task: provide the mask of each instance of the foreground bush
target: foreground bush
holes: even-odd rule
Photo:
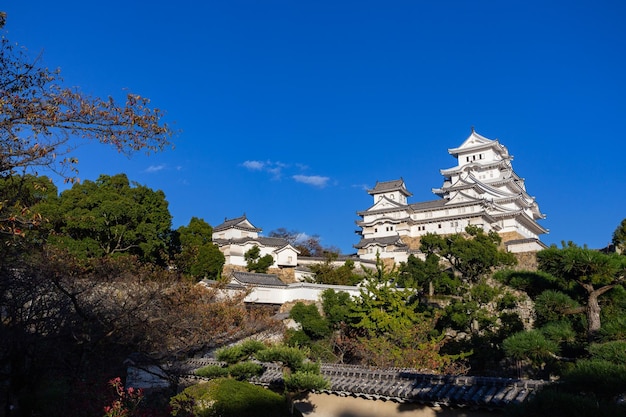
[[[217,379],[212,381],[191,386],[186,389],[181,393],[172,398],[170,403],[172,407],[172,415],[178,417],[239,417],[243,416],[250,417],[286,417],[290,416],[285,398],[279,394],[258,386],[232,379]]]
[[[542,417],[546,416],[553,417],[617,417],[626,415],[626,406],[617,404],[613,402],[605,402],[599,401],[595,398],[563,392],[551,389],[545,389],[534,397],[529,401],[520,405],[512,405],[507,407],[504,414],[507,417]]]

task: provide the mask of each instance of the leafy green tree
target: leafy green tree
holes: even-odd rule
[[[416,288],[422,292],[424,292],[431,296],[435,294],[455,294],[461,283],[459,280],[444,271],[444,267],[441,265],[439,257],[433,253],[428,253],[424,261],[412,254],[408,258],[407,262],[401,264],[398,279],[398,286]]]
[[[561,320],[572,314],[575,314],[584,311],[581,307],[579,303],[568,295],[562,292],[553,290],[546,290],[535,299],[535,309],[537,324],[540,326],[550,322],[556,322]]]
[[[501,238],[495,231],[485,232],[479,227],[469,225],[466,229],[466,234],[455,234],[446,236],[429,233],[422,237],[420,250],[428,255],[434,254],[448,261],[453,268],[468,282],[475,282],[481,277],[497,268],[505,266],[515,265],[517,261],[514,255],[500,248]]]
[[[626,340],[626,289],[623,284],[615,287],[602,298],[602,327],[599,333],[601,341],[622,340]]]
[[[247,263],[247,270],[250,272],[263,273],[267,273],[268,269],[273,265],[274,261],[273,257],[268,254],[261,257],[260,254],[260,249],[258,246],[254,246],[244,253],[244,258]]]
[[[332,289],[327,289],[323,292],[321,297],[322,301],[322,307],[324,314],[332,329],[338,329],[342,323],[346,323],[353,305],[353,301],[349,293],[345,292],[338,292]]]
[[[315,282],[323,284],[336,285],[355,285],[363,279],[363,276],[354,272],[355,265],[353,260],[346,260],[342,266],[338,267],[333,266],[333,262],[337,260],[338,256],[336,253],[330,252],[325,254],[325,262],[310,265],[310,269],[315,275]]]
[[[111,97],[103,98],[87,96],[78,89],[65,86],[59,72],[44,67],[22,47],[3,36],[0,40],[0,101],[2,112],[0,119],[0,176],[7,177],[17,174],[31,174],[45,169],[62,174],[70,182],[76,181],[77,159],[70,154],[78,144],[78,139],[93,140],[112,146],[121,153],[130,155],[138,151],[159,151],[168,145],[173,132],[162,120],[163,111],[149,108],[149,100],[136,94],[128,93],[124,104],[119,103]],[[23,206],[24,215],[12,218],[7,215],[15,206],[14,201],[0,206],[0,233],[14,234],[16,223],[32,223],[33,212],[27,206]],[[4,15],[0,24],[4,23]]]
[[[301,325],[302,330],[310,339],[321,339],[330,335],[330,331],[329,323],[325,318],[321,316],[317,307],[315,304],[306,304],[299,302],[295,304],[290,312],[290,317],[295,321]]]
[[[420,316],[417,312],[418,306],[418,301],[413,290],[405,288],[397,288],[394,283],[397,279],[397,272],[394,268],[388,272],[380,260],[378,260],[376,271],[367,270],[365,279],[361,291],[360,297],[354,300],[352,311],[350,314],[351,326],[362,330],[369,336],[379,336],[387,334],[397,334],[402,333],[411,328],[416,322],[420,320]]]
[[[179,227],[176,231],[175,235],[176,245],[179,252],[174,257],[176,265],[180,271],[198,280],[204,278],[215,279],[219,279],[223,267],[225,263],[225,258],[219,247],[212,242],[212,227],[204,220],[196,217],[192,217],[188,225]]]
[[[534,299],[546,290],[563,290],[559,286],[555,277],[543,271],[534,271],[505,269],[497,271],[493,274],[493,278],[497,281],[505,285],[524,292],[532,299]]]
[[[425,368],[440,372],[445,370],[453,361],[464,355],[451,356],[441,354],[440,350],[444,343],[444,335],[437,336],[434,329],[437,318],[421,312],[415,289],[396,287],[398,272],[394,267],[388,270],[379,258],[376,270],[367,270],[360,296],[351,301],[346,326],[347,338],[356,338],[358,342],[357,350],[361,360],[368,365]]]
[[[544,361],[556,355],[559,351],[558,343],[548,339],[543,333],[537,330],[531,330],[514,334],[503,341],[502,346],[507,356],[519,360],[530,359],[537,367]]]
[[[615,230],[612,237],[612,242],[617,250],[621,253],[626,253],[626,217]]]
[[[49,239],[49,243],[65,248],[77,256],[84,259],[123,254],[135,255],[145,261],[159,262],[164,263],[170,233],[171,219],[164,193],[135,183],[131,184],[124,173],[113,176],[101,175],[97,180],[74,184],[72,188],[61,193],[56,206],[52,205],[45,208],[50,218],[54,219],[53,232]]]
[[[601,306],[599,301],[600,297],[623,282],[626,274],[626,257],[615,254],[607,254],[574,245],[570,245],[560,249],[554,246],[539,252],[537,256],[540,269],[551,274],[558,279],[558,283],[562,288],[579,289],[584,290],[582,298],[584,305],[579,311],[586,313],[588,338],[592,339],[596,337],[601,328]]]

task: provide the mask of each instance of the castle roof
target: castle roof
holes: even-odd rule
[[[413,195],[406,189],[405,184],[402,178],[400,179],[396,180],[381,182],[377,182],[374,188],[367,190],[368,194],[373,195],[387,192],[398,191],[402,192],[406,197]]]
[[[398,235],[393,235],[391,236],[380,237],[374,238],[363,239],[357,244],[353,246],[356,248],[363,248],[372,245],[380,246],[384,246],[393,245],[399,247],[406,247],[407,245],[403,243]]]
[[[233,271],[230,276],[239,283],[244,285],[267,286],[279,286],[284,287],[288,285],[283,282],[274,274],[270,274],[256,273],[237,271]]]
[[[232,239],[214,239],[214,242],[220,246],[230,244],[244,244],[247,242],[254,242],[266,247],[282,248],[286,247],[290,245],[286,239],[274,237],[254,237],[250,236],[248,237],[244,237]]]
[[[492,148],[492,149],[505,158],[510,158],[506,147],[500,144],[498,139],[492,140],[485,137],[479,134],[472,128],[472,132],[464,142],[459,147],[448,149],[448,152],[455,157],[462,153],[479,151],[480,150]]]
[[[243,216],[231,219],[227,219],[221,224],[217,226],[213,229],[214,232],[218,232],[223,230],[234,229],[244,230],[248,231],[257,232],[261,232],[263,229],[257,228],[250,223],[245,214]]]

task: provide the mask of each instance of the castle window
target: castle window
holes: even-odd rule
[[[440,224],[438,224],[438,228],[441,229],[442,227],[442,225]]]

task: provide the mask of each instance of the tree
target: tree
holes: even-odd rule
[[[217,288],[206,288],[181,279],[168,269],[137,262],[131,256],[103,258],[77,262],[67,253],[49,248],[45,251],[29,250],[28,260],[18,269],[0,262],[0,302],[3,318],[0,328],[0,367],[8,371],[0,374],[3,395],[8,390],[24,404],[37,409],[37,414],[87,416],[83,409],[78,413],[66,410],[78,400],[94,393],[91,384],[95,381],[105,381],[132,352],[139,352],[159,361],[204,351],[265,329],[274,323],[259,311],[247,311],[243,304],[244,292],[228,298]],[[45,400],[40,395],[50,391],[51,384],[58,388],[56,397]],[[55,407],[55,414],[43,411],[40,407]],[[80,388],[80,383],[87,383],[90,389]]]
[[[440,262],[440,257],[432,253],[428,253],[424,261],[412,254],[409,255],[407,262],[401,264],[398,279],[398,285],[402,287],[414,287],[430,296],[436,294],[454,294],[461,282],[450,274],[446,273]]]
[[[342,323],[347,323],[349,313],[350,313],[353,301],[349,293],[345,292],[338,292],[331,288],[330,288],[323,291],[321,296],[322,302],[322,307],[324,314],[332,329],[339,329]]]
[[[612,237],[612,242],[619,253],[626,253],[626,217],[615,230]]]
[[[293,413],[294,402],[292,401],[298,396],[307,391],[324,389],[329,387],[329,382],[325,377],[321,375],[319,364],[306,359],[308,351],[295,347],[276,345],[263,350],[259,350],[255,355],[257,359],[263,362],[280,362],[283,366],[283,376],[286,398],[291,407],[291,412]]]
[[[273,237],[282,238],[286,240],[295,248],[300,252],[300,256],[309,257],[322,257],[328,253],[332,253],[339,255],[341,251],[335,247],[323,247],[320,242],[320,237],[317,235],[308,235],[304,233],[292,230],[291,231],[284,228],[279,228],[269,233],[269,237]]]
[[[168,125],[162,122],[163,111],[149,107],[149,100],[136,94],[128,93],[124,104],[119,104],[111,97],[104,99],[85,95],[76,88],[64,87],[60,73],[41,66],[37,59],[31,58],[26,51],[3,36],[0,40],[0,155],[0,177],[8,177],[15,174],[36,173],[38,169],[49,169],[62,175],[70,182],[76,181],[76,169],[77,159],[70,155],[77,144],[74,139],[94,140],[112,146],[122,154],[130,155],[138,151],[154,152],[164,149],[168,144],[173,132]],[[16,200],[4,200],[0,209],[0,233],[14,234],[16,218],[7,222],[6,208],[15,206]],[[28,215],[20,216],[20,223],[34,223],[27,207],[23,207]],[[0,17],[0,28],[4,23],[6,15]]]
[[[0,178],[0,214],[0,239],[7,241],[11,238],[12,244],[18,244],[17,238],[24,238],[26,233],[46,220],[38,213],[30,209],[35,205],[53,201],[57,198],[57,188],[48,177],[28,175],[12,175]]]
[[[305,339],[311,339],[315,340],[324,338],[330,335],[330,329],[329,322],[323,317],[321,315],[316,305],[312,304],[307,305],[301,302],[297,302],[292,308],[290,312],[290,318],[301,325],[301,330],[295,332],[301,332],[305,335]]]
[[[469,282],[476,282],[480,277],[498,267],[514,265],[517,263],[515,256],[511,253],[506,252],[500,248],[501,238],[495,231],[491,231],[486,234],[480,227],[471,225],[466,228],[466,235],[460,233],[446,236],[429,233],[422,237],[420,250],[427,254],[434,254],[447,260],[457,272],[461,274],[462,278]]]
[[[330,252],[325,254],[325,262],[310,265],[310,269],[315,275],[315,282],[323,284],[338,285],[355,285],[363,279],[363,276],[356,273],[354,271],[355,266],[353,261],[349,259],[345,261],[343,265],[338,267],[333,266],[333,262],[337,260],[338,254]]]
[[[52,227],[54,232],[49,239],[50,243],[67,249],[72,253],[82,258],[109,256],[120,254],[130,254],[139,256],[143,261],[152,261],[165,262],[171,222],[171,216],[168,209],[168,204],[162,191],[156,191],[136,183],[131,184],[124,173],[113,176],[101,175],[97,180],[74,184],[72,188],[61,193],[57,206],[53,204],[41,208],[45,215],[54,220]]]
[[[584,306],[580,307],[576,312],[585,312],[587,317],[587,333],[589,340],[594,339],[601,328],[601,307],[599,301],[599,297],[611,290],[624,281],[626,273],[626,257],[615,254],[606,254],[571,244],[560,249],[554,246],[538,252],[537,256],[540,269],[551,274],[558,279],[558,284],[565,289],[583,289]]]
[[[174,256],[176,264],[180,271],[196,279],[208,278],[211,279],[218,279],[221,275],[222,268],[225,262],[225,258],[219,247],[212,242],[212,227],[204,220],[196,217],[192,217],[188,226],[182,226],[178,228],[175,234],[176,246],[178,253]]]
[[[358,339],[360,360],[369,365],[418,368],[431,370],[436,372],[444,371],[454,360],[462,355],[454,357],[440,354],[440,350],[444,343],[444,336],[435,336],[434,328],[438,318],[419,311],[419,301],[414,288],[399,288],[395,286],[399,273],[394,268],[387,270],[379,258],[376,270],[366,270],[366,275],[360,296],[351,302],[346,331],[350,332],[349,336]]]
[[[244,258],[247,263],[247,270],[251,272],[262,273],[267,273],[269,267],[273,265],[274,261],[273,257],[269,254],[265,255],[262,258],[260,255],[260,249],[258,246],[254,246],[244,253]]]

